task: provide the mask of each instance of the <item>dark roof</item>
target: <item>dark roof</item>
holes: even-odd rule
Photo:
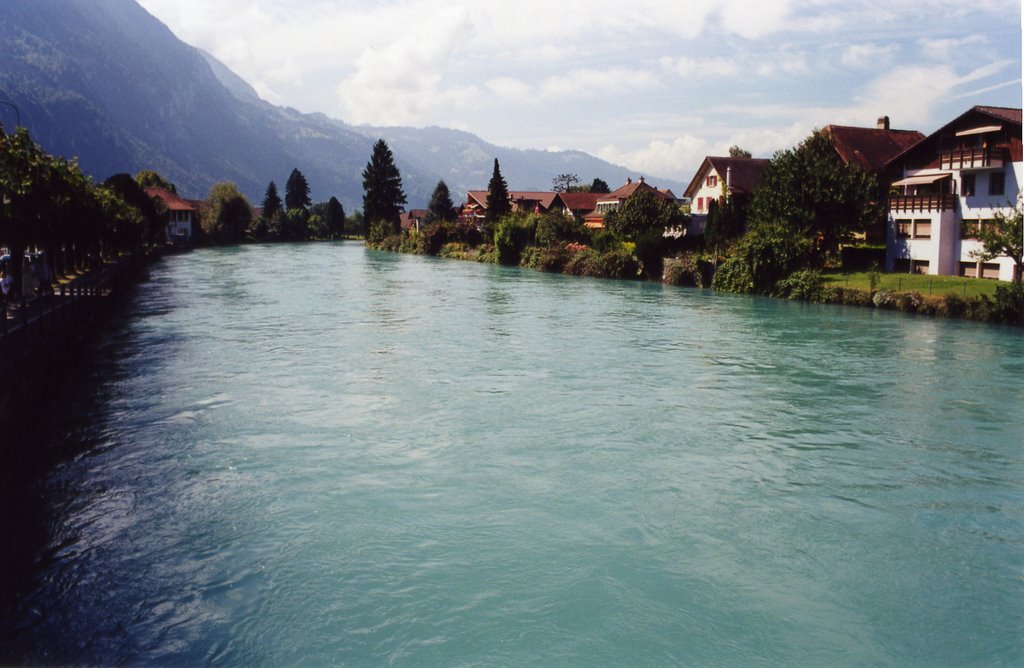
[[[974,106],[912,146],[894,156],[887,163],[892,165],[914,155],[918,156],[934,153],[934,146],[942,135],[956,128],[965,126],[969,127],[977,123],[985,121],[985,117],[992,118],[1002,122],[1017,126],[1016,133],[1011,132],[1011,135],[1016,134],[1018,148],[1022,121],[1022,110],[1018,108],[1013,108],[982,106]],[[931,151],[926,147],[932,145]]]
[[[639,190],[648,191],[653,193],[659,197],[665,199],[675,199],[674,195],[668,190],[662,191],[646,183],[645,179],[642,175],[636,182],[629,178],[626,184],[609,194],[603,194],[598,197],[598,202],[611,202],[622,201],[629,198]]]
[[[569,211],[591,211],[595,209],[597,202],[606,195],[601,193],[579,192],[565,192],[557,194],[565,206]]]
[[[700,184],[709,168],[713,168],[723,181],[728,173],[730,177],[730,193],[751,193],[759,181],[764,170],[771,161],[767,159],[722,157],[714,156],[707,156],[702,163],[684,193],[685,197],[692,197],[699,190]]]
[[[890,160],[924,139],[924,135],[917,131],[896,130],[830,125],[823,129],[832,136],[838,155],[847,164],[855,164],[870,172],[878,173],[882,171]]]

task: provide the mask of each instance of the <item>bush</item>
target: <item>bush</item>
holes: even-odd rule
[[[1005,286],[1001,285],[997,286],[995,297],[991,304],[988,315],[990,321],[1020,326],[1024,325],[1024,284],[1015,282]]]
[[[584,226],[582,222],[573,217],[559,214],[546,214],[535,218],[535,241],[538,245],[551,246],[567,242],[575,242],[586,243],[590,241],[588,229]]]
[[[661,280],[664,264],[665,244],[665,238],[662,232],[656,230],[644,234],[636,240],[635,253],[641,264],[644,272],[650,280]]]
[[[637,278],[641,270],[640,265],[635,256],[623,249],[618,249],[602,253],[594,249],[586,249],[572,255],[564,266],[564,273],[572,275],[600,278],[627,279]]]
[[[503,265],[515,266],[519,264],[521,254],[525,248],[533,242],[537,223],[534,217],[507,216],[495,225],[494,234],[494,240],[497,262]]]
[[[795,272],[788,277],[778,282],[773,291],[774,296],[795,300],[816,301],[822,301],[824,297],[824,281],[819,270],[808,269]]]
[[[749,265],[744,258],[736,257],[731,257],[718,266],[713,278],[711,287],[715,290],[743,294],[748,294],[754,291],[755,284]]]

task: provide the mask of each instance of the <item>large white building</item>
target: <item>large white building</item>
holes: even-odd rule
[[[887,244],[887,268],[892,271],[904,271],[938,275],[954,275],[1013,280],[1014,262],[1006,256],[983,262],[978,256],[981,246],[976,237],[978,229],[991,221],[996,212],[1011,215],[1024,179],[1022,148],[1021,109],[975,106],[889,162],[901,170],[902,178],[896,181],[888,201],[889,225]]]

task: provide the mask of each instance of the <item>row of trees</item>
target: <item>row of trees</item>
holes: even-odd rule
[[[6,269],[11,272],[14,294],[21,294],[23,258],[27,250],[41,249],[46,273],[55,276],[86,268],[103,257],[136,250],[147,244],[155,243],[161,233],[161,213],[130,174],[116,174],[98,186],[72,161],[48,154],[32,140],[27,129],[19,128],[10,135],[0,125],[0,245],[6,246],[11,254]]]

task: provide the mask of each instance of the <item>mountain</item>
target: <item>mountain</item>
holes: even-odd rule
[[[179,40],[166,26],[131,0],[0,0],[0,98],[13,102],[34,139],[51,153],[78,158],[81,167],[99,181],[114,173],[154,169],[173,181],[186,196],[201,197],[218,181],[232,181],[256,203],[261,200],[268,181],[275,180],[281,189],[293,168],[301,169],[310,183],[314,201],[337,196],[349,211],[361,207],[363,171],[378,137],[387,140],[401,172],[410,207],[424,207],[438,181],[444,179],[457,200],[468,190],[485,188],[496,157],[512,190],[545,190],[559,173],[577,173],[585,183],[598,176],[614,188],[634,173],[581,152],[522,150],[497,147],[469,133],[439,128],[381,128],[349,125],[321,114],[306,114],[261,100],[253,88],[214,57]],[[0,105],[0,121],[9,128],[15,125],[12,110]],[[659,184],[681,189],[680,183],[661,180]]]

